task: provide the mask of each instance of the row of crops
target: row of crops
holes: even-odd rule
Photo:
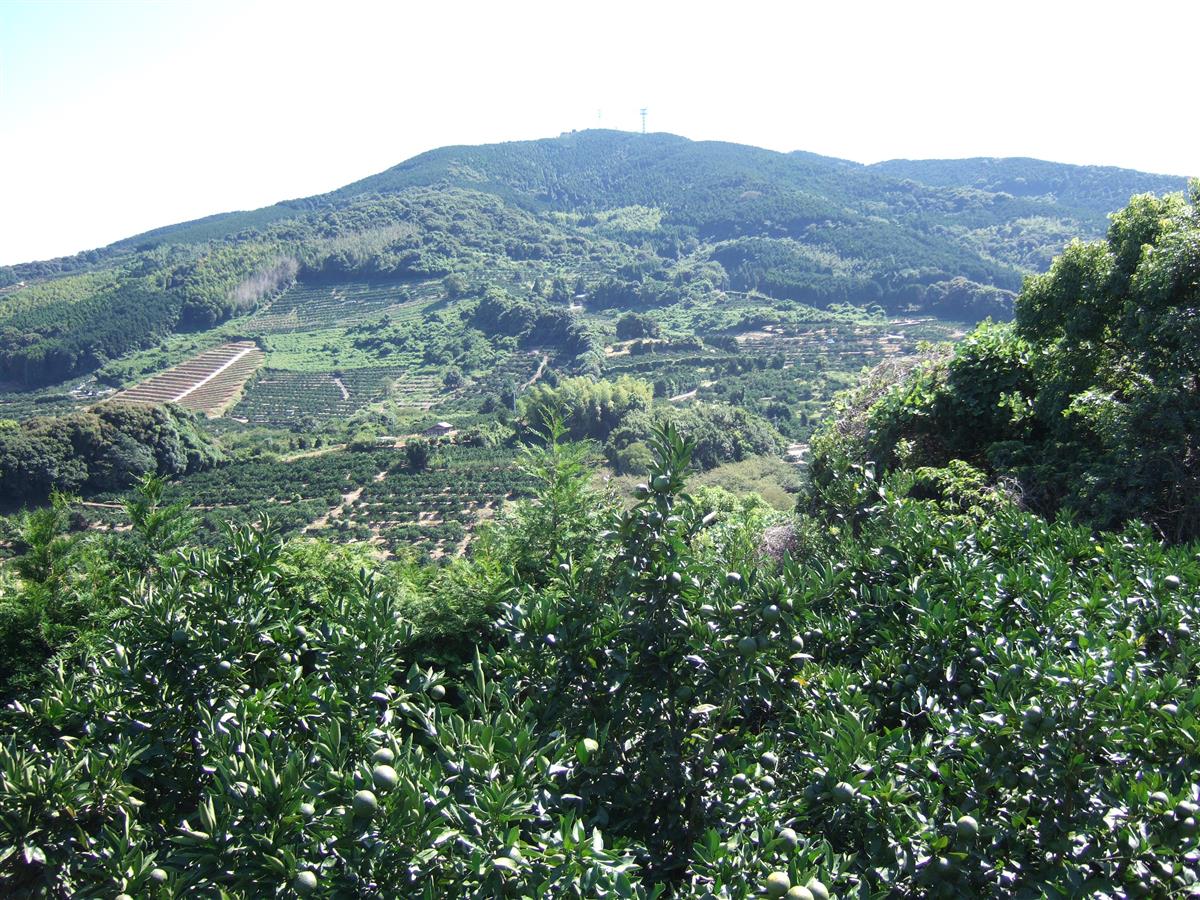
[[[441,283],[434,280],[408,283],[386,283],[348,282],[317,284],[297,283],[281,294],[247,324],[247,328],[256,332],[290,331],[349,324],[385,312],[395,318],[403,318],[422,314],[427,307],[442,296]]]
[[[481,398],[515,398],[520,392],[521,388],[533,378],[541,362],[541,354],[534,352],[515,352],[505,356],[486,372],[473,374],[473,380],[459,392],[457,405],[474,407]]]
[[[700,350],[672,349],[670,345],[654,345],[649,352],[624,354],[605,358],[604,374],[608,379],[627,374],[652,383],[657,397],[729,402],[769,419],[790,441],[806,441],[824,414],[827,405],[837,392],[848,387],[862,369],[890,356],[915,353],[921,340],[946,340],[956,326],[951,324],[921,320],[897,320],[879,325],[840,323],[802,329],[765,328],[740,334],[732,345]]]
[[[403,451],[392,449],[363,452],[336,451],[290,461],[246,460],[187,477],[169,486],[168,500],[188,502],[198,520],[201,539],[219,541],[225,523],[247,523],[265,516],[285,535],[308,529],[310,534],[371,541],[387,554],[440,556],[458,554],[478,521],[494,513],[504,500],[530,494],[532,481],[515,468],[515,455],[508,449],[447,446],[439,448],[424,471],[410,472]],[[81,514],[93,527],[116,528],[124,523],[118,495],[108,495],[81,509]]]
[[[460,388],[450,391],[445,388],[442,376],[417,363],[306,371],[279,368],[262,370],[231,413],[234,417],[255,424],[288,427],[301,423],[323,424],[348,418],[356,411],[370,404],[388,400],[401,409],[426,410],[446,404],[455,410],[474,409],[481,399],[516,395],[536,374],[542,361],[542,353],[520,351],[502,355],[492,367],[472,374],[472,378]]]
[[[411,546],[437,554],[452,552],[455,548],[448,545],[450,541],[463,538],[480,519],[494,511],[504,500],[530,495],[533,485],[530,478],[514,468],[511,451],[479,448],[455,448],[446,452],[442,468],[419,473],[395,471],[382,480],[368,484],[354,506],[353,519],[368,525],[379,534],[386,549],[393,554]]]
[[[124,402],[150,404],[177,403],[192,410],[216,415],[237,393],[262,362],[265,356],[253,341],[235,341],[206,350],[177,365],[158,373],[117,395],[114,399]]]
[[[351,369],[333,372],[302,372],[283,370],[265,370],[233,410],[233,415],[252,423],[285,427],[308,420],[319,423],[346,418],[364,406],[390,398],[403,408],[427,409],[436,403],[442,384],[436,376],[408,374],[408,367],[391,366]]]
[[[75,381],[31,391],[19,391],[7,392],[0,389],[0,419],[21,420],[32,417],[64,414],[84,405],[100,401],[112,395],[113,389],[100,384],[93,375]]]
[[[781,354],[788,363],[820,360],[827,365],[856,368],[878,362],[882,357],[913,353],[929,329],[921,329],[922,337],[907,334],[902,328],[893,329],[858,326],[833,326],[796,334],[779,331],[750,332],[738,336],[738,345],[743,352],[770,356]],[[946,340],[950,327],[945,327],[935,339]]]

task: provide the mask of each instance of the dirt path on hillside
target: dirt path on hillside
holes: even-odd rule
[[[278,458],[280,462],[288,463],[307,458],[318,456],[345,449],[347,445],[343,443],[341,444],[334,444],[308,450],[300,451],[290,454],[282,455]]]
[[[713,386],[716,382],[712,380],[701,381],[698,387],[686,392],[667,398],[668,402],[680,402],[694,398],[697,394],[699,389],[706,388]]]
[[[537,382],[542,376],[548,364],[549,358],[548,354],[543,354],[538,368],[534,374],[521,388],[522,391],[527,389]]]
[[[188,396],[215,379],[247,355],[256,349],[255,347],[248,347],[241,350],[214,370],[173,397],[169,402],[178,403]]]
[[[785,456],[787,462],[798,467],[804,467],[807,463],[805,458],[809,449],[808,443],[792,443],[788,445]]]
[[[304,534],[327,527],[330,521],[342,517],[351,505],[359,499],[365,488],[360,487],[353,491],[342,494],[342,502],[324,515],[317,518],[302,529],[300,533]]]

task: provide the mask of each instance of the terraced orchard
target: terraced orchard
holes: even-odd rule
[[[286,426],[309,418],[320,423],[347,417],[364,406],[391,397],[400,407],[427,410],[437,402],[441,389],[441,381],[437,376],[409,374],[407,367],[370,367],[327,372],[303,372],[267,369],[250,385],[231,415],[253,423]]]
[[[202,352],[180,364],[157,374],[133,387],[114,396],[114,400],[152,405],[172,403],[212,416],[219,416],[238,396],[241,389],[262,363],[265,356],[254,341],[235,341]]]
[[[290,460],[268,459],[237,460],[217,468],[183,477],[168,485],[165,502],[185,502],[198,520],[197,541],[218,544],[226,538],[226,525],[255,523],[265,515],[281,536],[304,534],[342,541],[357,540],[371,543],[379,556],[453,557],[466,553],[477,525],[495,515],[506,501],[531,496],[534,480],[517,467],[515,453],[510,449],[439,445],[426,470],[411,472],[401,449],[394,447],[362,452],[336,451]],[[132,496],[127,493],[99,494],[78,511],[94,530],[119,531],[130,527],[120,502]]]
[[[397,466],[368,483],[345,512],[345,528],[353,536],[370,540],[388,555],[402,554],[406,549],[427,553],[432,557],[461,555],[465,551],[475,527],[496,512],[505,501],[532,495],[532,478],[515,468],[512,451],[480,448],[452,447],[440,452],[435,467],[415,474]]]
[[[440,281],[424,281],[399,284],[375,284],[367,282],[345,282],[321,284],[296,283],[281,294],[246,324],[254,333],[287,332],[354,323],[375,315],[385,313],[399,320],[421,315],[430,304],[442,296]]]

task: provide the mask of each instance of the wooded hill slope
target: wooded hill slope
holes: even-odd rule
[[[0,268],[0,377],[0,381],[27,386],[52,383],[89,371],[175,331],[203,329],[253,307],[297,274],[351,270],[371,277],[397,279],[448,275],[484,254],[510,260],[594,260],[584,293],[611,275],[634,289],[654,265],[686,259],[721,273],[713,289],[749,291],[820,305],[877,303],[893,311],[924,311],[964,320],[1007,316],[1023,275],[1043,270],[1071,236],[1098,237],[1108,213],[1139,192],[1183,190],[1184,179],[1108,168],[1068,166],[1031,160],[898,161],[869,166],[803,153],[786,154],[733,144],[691,141],[673,135],[587,131],[544,140],[435,150],[326,195],[169,226],[69,258]]]

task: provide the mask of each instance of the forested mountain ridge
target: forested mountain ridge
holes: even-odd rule
[[[1180,179],[1111,166],[1073,165],[1022,157],[1003,158],[977,157],[964,159],[938,160],[890,160],[871,165],[870,169],[890,177],[908,179],[934,187],[971,188],[993,193],[1002,192],[1018,197],[1048,202],[1073,211],[1077,215],[1091,219],[1090,224],[1103,229],[1108,215],[1127,202],[1131,195],[1145,193],[1160,193],[1180,190]]]
[[[446,147],[424,153],[387,170],[324,195],[159,229],[113,245],[126,248],[205,239],[253,228],[321,206],[342,204],[364,195],[402,191],[412,187],[455,186],[497,194],[505,200],[533,210],[590,211],[633,205],[663,207],[670,223],[696,229],[701,238],[724,238],[747,234],[796,236],[798,230],[821,220],[855,224],[863,216],[936,233],[936,226],[974,230],[1016,220],[1046,217],[1063,223],[1062,234],[1100,235],[1106,214],[1122,206],[1133,193],[1180,191],[1186,186],[1182,177],[1149,174],[1109,167],[1077,166],[1021,158],[960,160],[890,161],[869,166],[804,152],[782,153],[725,142],[698,142],[672,135],[594,130],[565,134],[558,138],[488,145]],[[1032,268],[1011,252],[997,255],[1002,262],[1019,269],[1044,268],[1048,255]],[[1011,272],[988,272],[989,282],[1016,289]],[[1045,250],[1052,256],[1060,245]]]
[[[70,258],[12,266],[9,278],[16,280],[73,271],[113,257],[169,243],[192,243],[231,238],[313,210],[339,207],[365,195],[398,192],[412,187],[459,186],[492,193],[528,209],[604,209],[635,204],[663,206],[682,223],[712,234],[753,233],[754,214],[771,212],[762,198],[742,195],[765,191],[783,214],[754,223],[766,232],[824,218],[838,220],[852,213],[904,221],[926,214],[973,224],[1033,216],[1087,216],[1083,224],[1090,236],[1097,236],[1105,214],[1120,207],[1132,193],[1183,190],[1184,178],[1103,167],[1066,165],[1029,159],[895,160],[869,166],[804,152],[782,153],[722,142],[694,142],[678,136],[594,130],[563,135],[558,138],[488,145],[448,147],[426,152],[385,171],[323,195],[286,201],[256,210],[220,214],[157,229]],[[751,206],[751,215],[723,223],[706,214],[707,202],[731,197]]]

